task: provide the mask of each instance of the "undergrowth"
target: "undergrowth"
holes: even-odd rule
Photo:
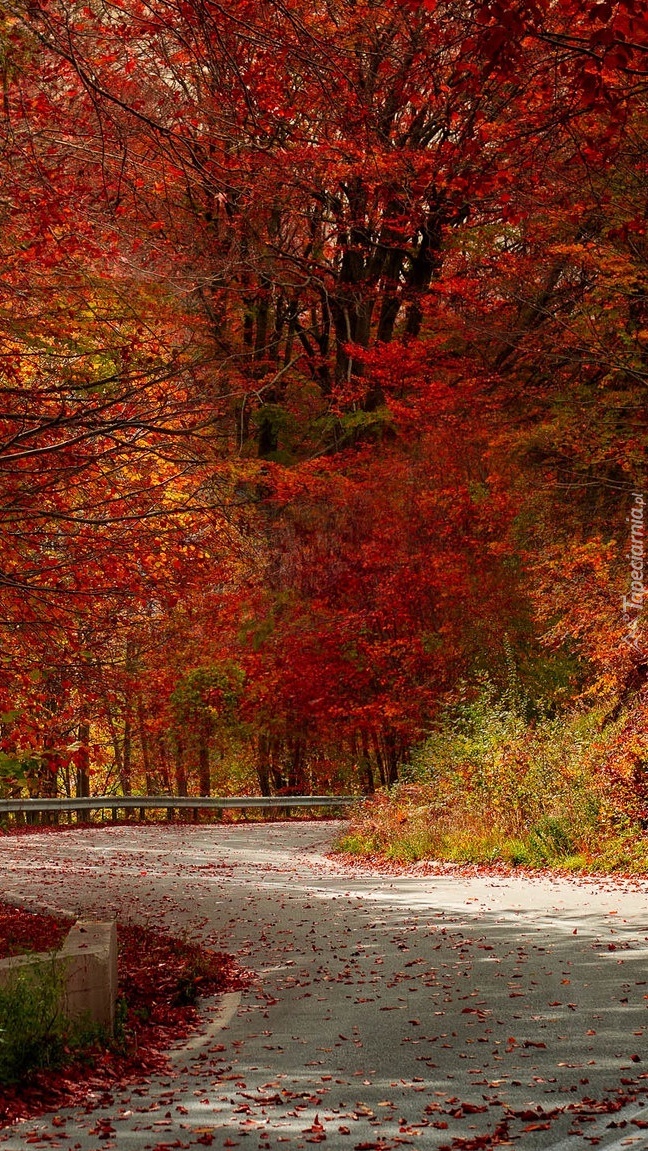
[[[21,1083],[27,1075],[39,1070],[62,1067],[77,1056],[107,1041],[103,1030],[89,1021],[67,1018],[62,1009],[64,971],[61,965],[56,965],[52,956],[41,963],[11,973],[5,985],[0,988],[0,1085]]]
[[[415,751],[396,786],[361,803],[353,814],[349,827],[336,844],[336,850],[363,856],[375,855],[404,864],[429,859],[459,863],[508,864],[513,866],[556,867],[571,870],[648,872],[648,838],[643,829],[644,810],[636,782],[644,747],[643,740],[629,738],[630,721],[626,713],[611,723],[599,707],[554,717],[539,715],[529,720],[528,701],[514,688],[499,697],[486,677],[472,699],[466,696],[444,715],[435,732]]]

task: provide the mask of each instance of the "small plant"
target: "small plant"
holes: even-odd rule
[[[339,851],[351,853],[349,854],[370,855],[379,850],[380,844],[373,835],[356,832],[342,836],[339,842]]]
[[[526,844],[519,840],[505,841],[502,852],[502,858],[513,867],[525,866],[531,864],[531,858],[530,853]]]
[[[174,1006],[193,1006],[198,1002],[205,982],[209,977],[210,967],[209,960],[200,949],[190,946],[188,939],[183,939],[183,943],[186,950],[187,956],[183,970],[178,974],[176,990],[172,1000]]]
[[[4,987],[0,988],[0,1083],[6,1084],[19,1081],[29,1072],[40,1068],[56,1066],[63,1058],[67,1037],[66,1020],[62,1017],[60,1008],[63,976],[52,959],[51,963],[46,962],[12,973]]]
[[[387,845],[384,851],[385,856],[398,862],[415,862],[433,855],[437,845],[438,839],[429,828],[419,827],[403,834],[393,842]]]
[[[11,972],[4,986],[0,987],[0,1084],[10,1085],[23,1082],[33,1072],[61,1067],[82,1052],[86,1061],[94,1050],[110,1042],[105,1029],[86,1015],[70,1019],[64,1011],[65,964],[55,960],[55,952],[50,957]]]
[[[573,839],[563,820],[553,817],[544,817],[531,829],[528,839],[528,844],[531,855],[535,862],[546,863],[558,861],[572,855],[574,850]]]

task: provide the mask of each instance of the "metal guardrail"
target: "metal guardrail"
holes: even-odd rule
[[[340,796],[226,797],[211,797],[197,796],[185,797],[163,796],[91,796],[68,798],[0,799],[0,813],[61,812],[80,812],[97,810],[158,809],[194,809],[198,810],[213,809],[218,810],[256,808],[338,807],[357,803],[362,797]]]

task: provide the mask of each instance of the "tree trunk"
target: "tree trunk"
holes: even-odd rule
[[[186,768],[184,758],[184,747],[180,736],[176,733],[174,737],[174,766],[176,794],[180,797],[186,797],[188,792]],[[186,809],[181,808],[179,815],[180,819],[186,819]]]
[[[142,699],[138,696],[137,707],[140,745],[145,777],[145,794],[152,795],[154,791],[154,781],[151,766],[149,742],[145,724],[145,719]]]
[[[199,732],[198,759],[199,791],[200,795],[205,796],[211,796],[210,762],[209,759],[209,733],[205,724],[201,724]]]
[[[132,727],[131,708],[130,701],[126,700],[124,719],[124,729],[122,749],[122,760],[120,778],[122,790],[124,795],[132,795],[132,772],[131,768],[132,760]]]
[[[257,764],[256,769],[261,795],[265,797],[271,797],[269,754],[269,742],[266,735],[260,734],[258,738]]]
[[[76,793],[77,797],[90,797],[89,749],[90,727],[89,723],[85,719],[79,723],[77,737],[78,741],[82,746],[77,754],[76,777]]]
[[[381,786],[386,786],[388,781],[382,752],[378,738],[372,730],[371,734],[371,738],[373,745]]]
[[[367,736],[366,732],[362,731],[362,749],[363,753],[361,762],[365,772],[367,783],[367,794],[375,794],[375,784]]]

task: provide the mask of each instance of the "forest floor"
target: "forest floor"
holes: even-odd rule
[[[396,874],[330,857],[332,828],[316,823],[268,825],[109,827],[0,839],[0,880],[5,898],[28,906],[119,918],[120,922],[211,941],[256,973],[248,989],[202,1002],[200,1029],[177,1045],[168,1065],[135,1083],[116,1080],[110,1092],[87,1088],[82,1104],[21,1122],[0,1132],[1,1151],[22,1151],[28,1142],[72,1151],[97,1151],[100,1146],[152,1151],[206,1145],[280,1151],[325,1141],[329,1147],[386,1151],[403,1145],[469,1151],[519,1144],[527,1151],[562,1151],[583,1145],[611,1149],[648,1147],[648,881],[554,875],[483,868],[400,869]]]

